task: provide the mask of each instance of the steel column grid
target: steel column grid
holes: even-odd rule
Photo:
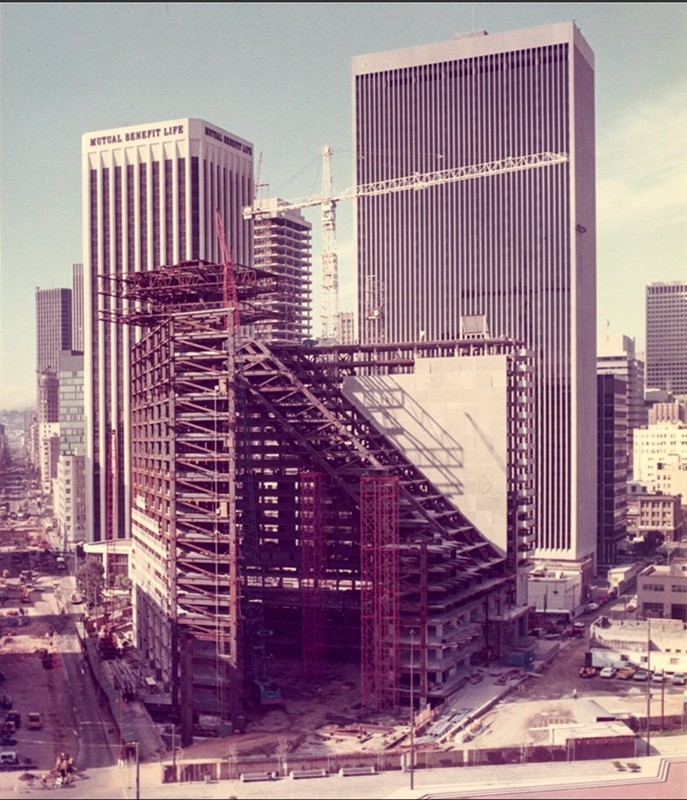
[[[325,630],[326,614],[323,582],[326,576],[326,554],[324,520],[324,474],[312,471],[301,471],[300,476],[300,538],[301,566],[300,587],[302,598],[302,658],[304,674],[312,678],[322,674],[325,658]]]

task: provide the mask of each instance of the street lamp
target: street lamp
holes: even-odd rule
[[[414,790],[414,642],[415,630],[411,628],[410,635],[410,770],[410,789]]]
[[[651,618],[647,618],[647,685],[646,700],[647,708],[646,712],[647,716],[647,751],[646,756],[650,755],[651,749],[650,745],[651,727],[651,690],[652,676],[650,663],[651,663],[650,655],[651,651]]]
[[[135,743],[136,771],[136,795],[135,793],[136,800],[139,800],[140,796],[140,764],[139,743],[137,740]]]

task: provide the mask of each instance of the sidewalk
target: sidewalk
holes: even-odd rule
[[[687,783],[682,779],[687,769],[687,736],[657,737],[656,755],[631,759],[642,767],[640,772],[618,772],[609,759],[569,763],[549,763],[426,770],[417,770],[413,775],[414,788],[410,790],[410,774],[397,771],[368,776],[342,777],[337,774],[324,778],[295,780],[286,778],[270,782],[243,783],[239,781],[224,781],[209,783],[162,784],[160,763],[144,763],[140,765],[140,797],[149,800],[222,800],[234,797],[243,800],[405,800],[518,796],[518,800],[540,794],[580,798],[667,798],[671,800],[687,800]],[[135,767],[130,766],[88,770],[84,784],[78,781],[74,784],[77,797],[110,800],[135,797]],[[0,774],[0,797],[11,796],[2,790],[12,791],[17,784],[17,773],[11,776]],[[40,798],[54,792],[35,788],[29,792]]]

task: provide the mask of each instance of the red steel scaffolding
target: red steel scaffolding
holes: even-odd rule
[[[399,705],[399,653],[400,591],[399,476],[380,475],[360,477],[361,603],[361,698],[363,706],[371,710],[396,712]]]

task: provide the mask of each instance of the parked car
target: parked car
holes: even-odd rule
[[[30,730],[34,730],[41,729],[43,726],[42,715],[38,712],[29,712],[27,715],[27,728]]]
[[[635,681],[647,681],[649,677],[649,673],[644,669],[640,669],[635,672],[633,679]]]
[[[654,683],[662,683],[664,679],[663,673],[658,671],[655,671],[651,676],[651,682]]]
[[[672,677],[671,680],[672,685],[679,686],[685,686],[685,677],[684,673],[679,673],[675,672]]]
[[[0,753],[0,766],[15,766],[19,764],[19,759],[18,755],[16,751],[5,751]]]
[[[617,671],[616,677],[621,680],[628,680],[632,679],[635,673],[635,669],[631,667],[622,667]]]
[[[599,609],[599,604],[595,602],[589,602],[585,608],[585,613],[590,613],[595,611]]]
[[[614,678],[618,670],[614,667],[610,666],[605,666],[607,667],[602,668],[599,674],[600,678]]]
[[[6,714],[5,721],[13,721],[15,724],[17,729],[21,727],[21,716],[19,712],[15,711],[11,711]]]
[[[585,678],[590,678],[594,677],[597,673],[597,669],[594,667],[582,667],[579,672],[580,677]]]

